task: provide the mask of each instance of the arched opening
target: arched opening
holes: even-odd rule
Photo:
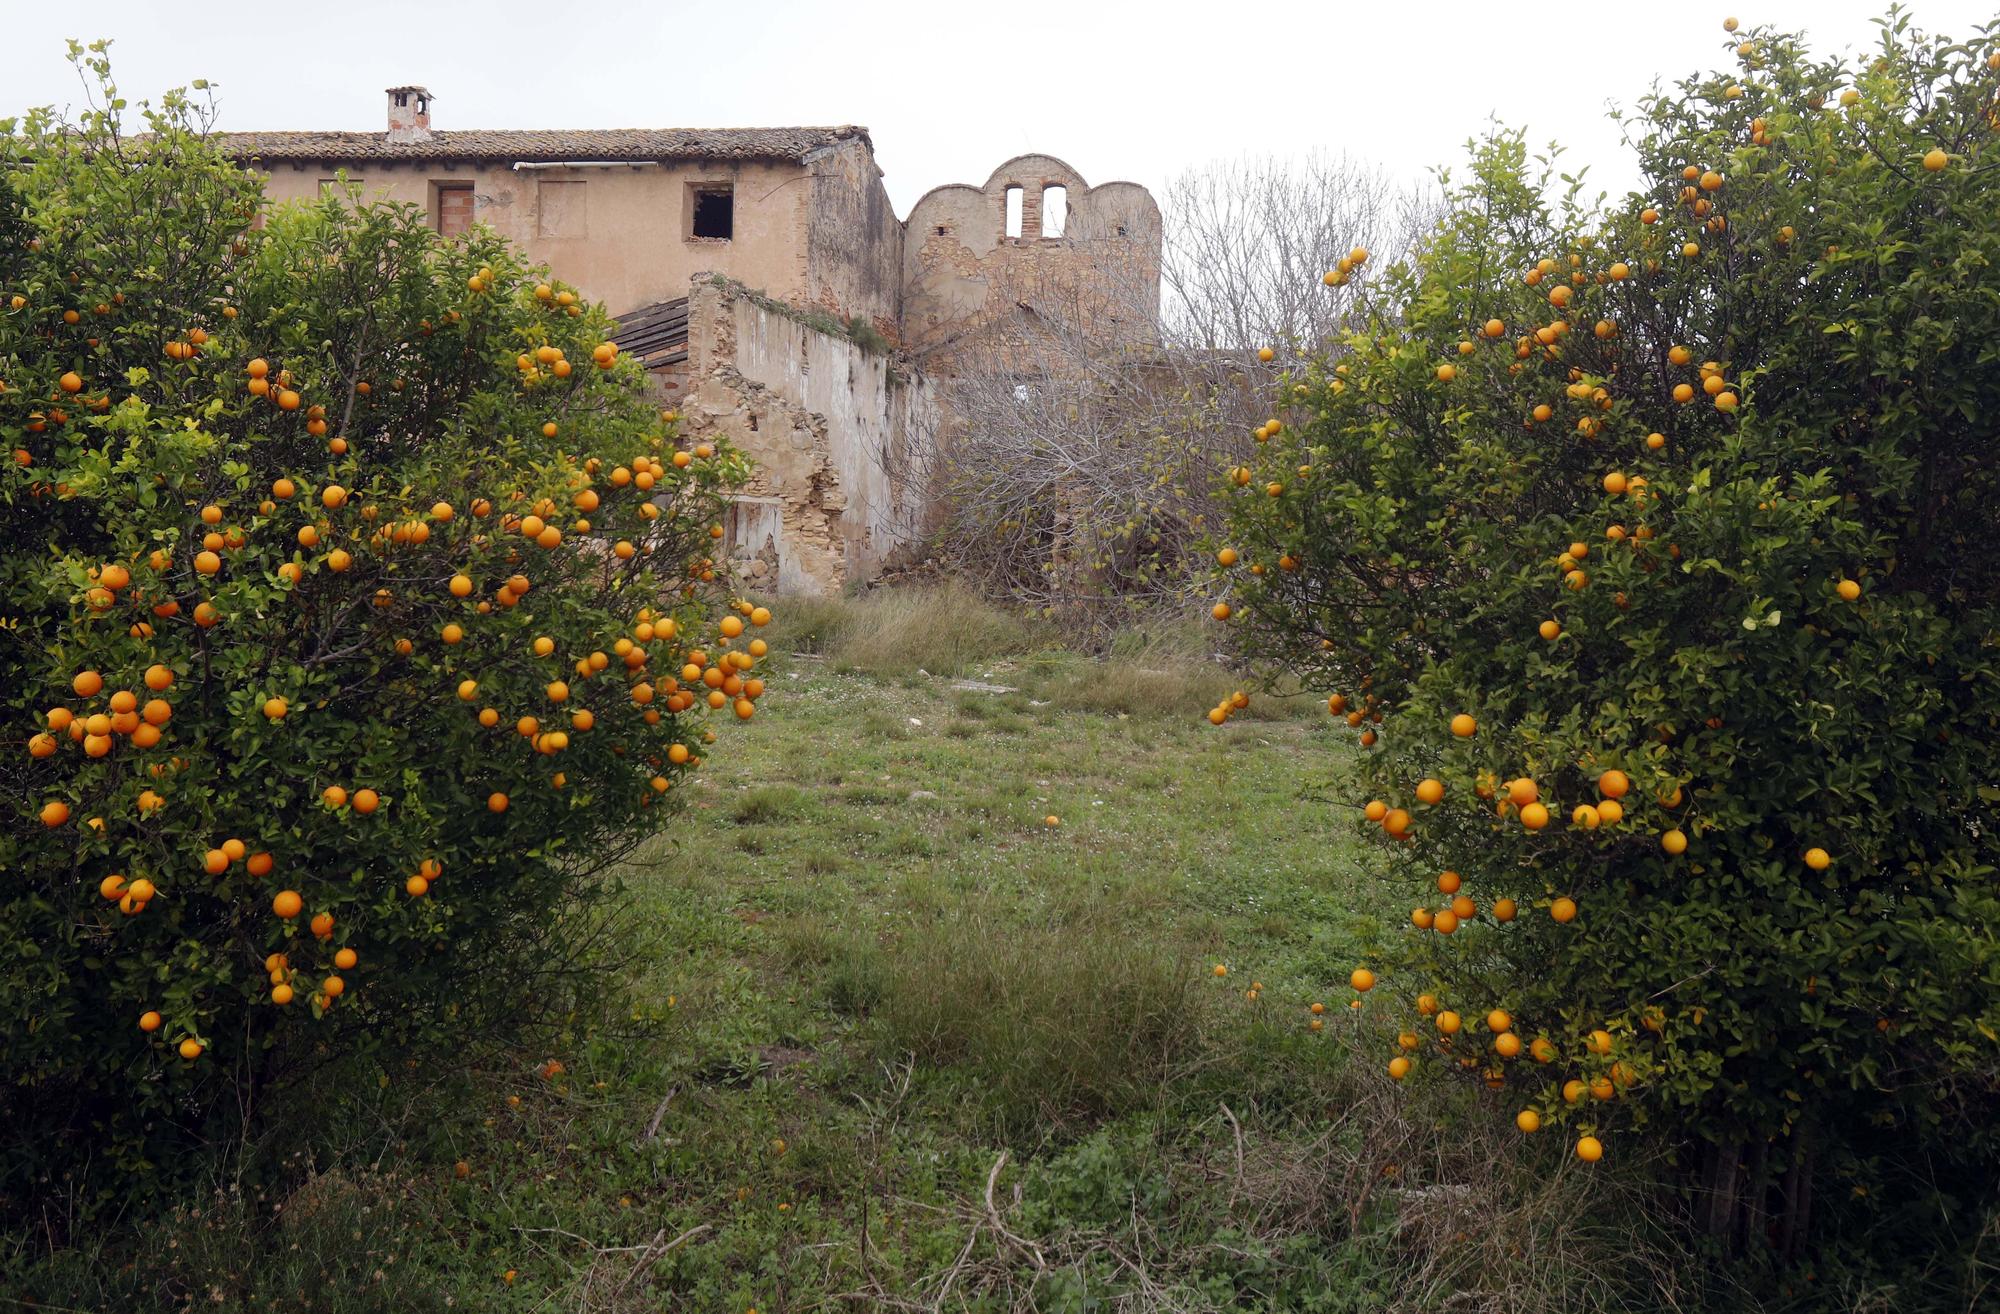
[[[1042,193],[1042,236],[1057,238],[1064,236],[1067,216],[1067,189],[1062,184],[1046,185]]]
[[[1024,203],[1024,189],[1018,185],[1010,185],[1005,191],[1005,236],[1009,238],[1020,238],[1022,234]]]

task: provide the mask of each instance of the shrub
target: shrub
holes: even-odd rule
[[[1701,1222],[1718,1237],[1802,1245],[1814,1197],[1843,1203],[1895,1181],[1929,1153],[1973,1168],[1944,1191],[1991,1183],[2000,1004],[1993,762],[2000,737],[1990,424],[2000,405],[1992,345],[2000,336],[1999,52],[1919,36],[1899,17],[1859,68],[1818,60],[1781,31],[1732,35],[1735,66],[1644,99],[1629,131],[1647,189],[1601,211],[1533,166],[1518,134],[1487,139],[1429,242],[1382,277],[1385,311],[1330,358],[1288,372],[1283,428],[1235,478],[1228,577],[1244,656],[1298,672],[1372,745],[1368,821],[1416,911],[1382,946],[1390,983],[1427,996],[1407,1023],[1425,1070],[1487,1084],[1589,1153],[1641,1129],[1683,1157]]]
[[[531,268],[487,231],[443,241],[413,208],[343,198],[266,214],[257,184],[205,139],[206,112],[178,92],[147,112],[147,136],[123,135],[102,49],[74,55],[102,80],[106,108],[68,124],[38,112],[0,140],[26,238],[0,249],[0,429],[13,455],[0,479],[6,541],[0,711],[16,736],[0,794],[0,1020],[10,1060],[0,1113],[13,1132],[0,1156],[0,1213],[61,1191],[83,1211],[187,1168],[214,1169],[198,1149],[256,1137],[274,1090],[333,1096],[312,1083],[327,1063],[447,1054],[562,956],[562,912],[595,872],[664,822],[675,781],[708,751],[704,715],[749,716],[762,682],[744,676],[762,644],[726,613],[707,557],[720,495],[745,469],[731,452],[678,451],[636,364],[618,357],[603,312]]]

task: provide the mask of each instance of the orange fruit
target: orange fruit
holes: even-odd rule
[[[1603,1156],[1603,1148],[1600,1141],[1596,1137],[1587,1135],[1580,1138],[1576,1146],[1576,1154],[1578,1158],[1586,1162],[1597,1162]]]
[[[364,815],[372,813],[379,807],[380,799],[376,791],[364,788],[356,791],[352,797],[353,808],[356,812]]]
[[[196,1039],[189,1037],[182,1040],[178,1047],[178,1053],[184,1060],[191,1061],[198,1059],[204,1051],[204,1046]]]
[[[1468,738],[1474,735],[1477,729],[1477,723],[1474,718],[1467,714],[1461,713],[1452,717],[1449,726],[1451,733],[1457,738]]]
[[[1372,989],[1376,983],[1376,978],[1372,971],[1365,968],[1357,968],[1350,974],[1350,984],[1354,990],[1360,993],[1365,993]]]
[[[1559,897],[1552,902],[1550,911],[1553,919],[1559,923],[1567,923],[1573,920],[1577,914],[1577,906],[1573,899],[1566,897]]]
[[[302,896],[295,891],[285,889],[275,896],[272,904],[273,912],[282,919],[290,920],[298,916],[303,906]]]
[[[1831,858],[1827,851],[1818,847],[1808,848],[1804,855],[1804,862],[1811,869],[1815,871],[1825,870],[1830,864]]]
[[[1441,781],[1433,778],[1421,781],[1415,790],[1417,800],[1427,805],[1434,805],[1441,801],[1444,794],[1444,787]]]
[[[1524,1109],[1518,1113],[1515,1121],[1518,1129],[1524,1133],[1533,1133],[1540,1129],[1541,1121],[1539,1114],[1534,1109]]]
[[[143,1013],[138,1024],[142,1031],[149,1033],[159,1030],[163,1023],[162,1016],[156,1011],[149,1010]]]

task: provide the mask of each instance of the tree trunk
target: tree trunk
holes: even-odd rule
[[[1783,1214],[1779,1221],[1778,1253],[1786,1262],[1795,1261],[1803,1251],[1809,1230],[1814,1156],[1806,1130],[1802,1125],[1795,1134],[1792,1158],[1784,1182]]]
[[[1760,1139],[1752,1149],[1746,1175],[1746,1184],[1739,1252],[1769,1245],[1771,1175],[1770,1170],[1771,1144],[1768,1139]]]
[[[1737,1217],[1737,1185],[1743,1148],[1741,1142],[1729,1141],[1710,1146],[1703,1181],[1705,1196],[1701,1213],[1703,1232],[1729,1245],[1736,1229]]]

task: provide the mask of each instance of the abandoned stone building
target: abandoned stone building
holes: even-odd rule
[[[642,358],[691,437],[725,436],[755,460],[758,473],[730,513],[725,548],[781,592],[828,592],[867,580],[922,534],[926,513],[923,457],[945,424],[946,384],[975,344],[1004,344],[1028,316],[1026,289],[1060,278],[1077,287],[1102,277],[1139,290],[1114,331],[1149,337],[1158,317],[1161,217],[1149,192],[1132,182],[1091,185],[1058,158],[1032,153],[1005,162],[981,184],[936,187],[896,218],[865,127],[515,131],[433,131],[430,91],[411,85],[388,90],[386,130],[227,133],[222,144],[245,167],[259,171],[274,202],[309,199],[343,178],[369,196],[417,204],[446,236],[485,223],[618,316],[621,345]]]

